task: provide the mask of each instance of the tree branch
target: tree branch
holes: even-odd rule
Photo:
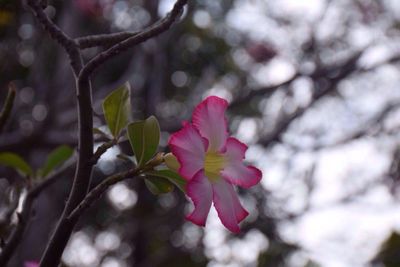
[[[15,84],[10,83],[8,93],[2,110],[0,113],[0,133],[1,133],[4,127],[4,126],[8,119],[11,113],[12,108],[13,106],[16,93],[16,89],[14,85]]]
[[[31,211],[32,204],[33,200],[31,195],[28,193],[25,200],[23,204],[21,213],[17,213],[18,219],[18,223],[11,234],[1,252],[0,257],[0,266],[5,266],[13,254],[20,241],[22,237],[28,221]]]
[[[27,0],[28,4],[35,16],[52,38],[56,40],[66,51],[70,59],[70,63],[76,78],[76,89],[78,104],[78,123],[79,127],[78,156],[78,162],[71,191],[68,200],[55,231],[47,246],[41,261],[40,267],[50,267],[57,266],[60,260],[63,251],[68,241],[74,227],[75,223],[66,222],[65,218],[81,201],[87,193],[90,183],[93,164],[90,162],[93,155],[93,135],[92,131],[93,123],[92,96],[91,83],[88,75],[78,80],[77,78],[83,66],[82,56],[77,45],[74,40],[69,37],[50,20],[41,8],[40,3],[36,0]]]
[[[113,57],[130,48],[141,43],[162,33],[169,29],[173,23],[179,16],[183,11],[184,7],[189,0],[177,0],[172,10],[165,17],[148,28],[129,38],[121,42],[116,44],[107,50],[99,54],[89,61],[81,71],[79,75],[79,79],[84,79],[92,74],[94,70],[106,61]]]
[[[106,142],[99,146],[93,155],[92,160],[91,158],[90,164],[95,165],[103,154],[110,148],[117,144],[117,140],[115,139],[109,140],[111,141]]]
[[[357,70],[357,63],[363,52],[358,52],[352,56],[347,60],[343,63],[336,66],[321,69],[312,74],[311,77],[317,86],[320,79],[324,79],[328,80],[329,84],[328,86],[319,88],[317,87],[312,99],[308,105],[304,107],[298,109],[294,112],[278,123],[273,132],[259,140],[259,143],[265,146],[272,144],[274,142],[279,141],[282,133],[286,131],[291,123],[295,120],[301,116],[311,107],[322,98],[337,89],[338,83],[349,76]]]
[[[103,34],[87,36],[83,37],[76,38],[75,41],[79,47],[80,49],[93,48],[91,47],[101,46],[108,47],[116,44],[138,34],[140,32],[119,32],[117,33]]]
[[[229,105],[230,110],[231,109],[241,105],[242,104],[247,103],[255,97],[260,96],[268,96],[270,95],[277,90],[284,86],[288,86],[289,85],[301,75],[300,73],[296,73],[295,75],[286,81],[276,85],[267,86],[262,88],[252,90],[245,95],[233,100]]]
[[[66,218],[71,211],[83,200],[87,193],[90,184],[93,165],[91,160],[93,156],[93,122],[92,107],[91,84],[89,79],[77,81],[78,115],[79,132],[78,155],[78,162],[71,191],[66,205],[60,220],[48,244],[40,264],[41,267],[49,267],[58,266],[62,254],[72,232],[76,222],[66,220]]]
[[[386,117],[390,113],[400,107],[400,102],[392,102],[388,104],[385,108],[378,112],[370,119],[363,123],[363,127],[361,127],[348,135],[339,140],[326,144],[317,144],[307,149],[313,150],[314,151],[331,147],[336,146],[342,145],[347,143],[358,139],[364,137],[370,133],[369,129],[373,129],[376,127],[381,127],[382,122]],[[368,136],[375,136],[379,133],[374,133]],[[295,150],[299,147],[291,145]]]
[[[307,110],[318,102],[322,98],[337,90],[337,85],[344,79],[357,72],[363,72],[370,71],[385,64],[398,62],[400,59],[400,55],[395,55],[387,60],[368,68],[359,68],[357,64],[362,55],[362,52],[356,53],[343,63],[323,68],[317,71],[310,76],[317,85],[320,79],[326,80],[330,83],[327,87],[321,88],[315,92],[310,103],[306,107],[300,108],[285,118],[277,125],[272,133],[260,139],[259,143],[265,146],[272,144],[273,142],[280,141],[281,135],[287,130],[291,123],[304,114]],[[356,138],[363,134],[363,132],[358,132],[353,134],[350,138]],[[392,108],[391,104],[388,108]],[[386,113],[383,110],[383,115]],[[318,149],[319,147],[314,148]]]
[[[74,159],[65,164],[47,177],[46,179],[35,185],[30,189],[29,193],[31,194],[32,198],[36,198],[39,194],[49,186],[50,186],[59,179],[60,179],[62,173],[70,168],[76,164],[76,159]]]
[[[81,69],[81,65],[78,47],[74,40],[65,33],[56,25],[50,20],[42,8],[43,3],[39,1],[35,0],[27,0],[27,3],[33,13],[41,25],[42,25],[46,32],[48,32],[52,39],[53,39],[64,48],[69,56],[71,63],[71,65],[74,71],[75,75],[77,75]]]
[[[101,197],[102,194],[111,186],[123,180],[134,177],[140,174],[142,170],[137,168],[136,168],[123,172],[115,174],[107,178],[90,191],[77,207],[71,212],[67,219],[71,221],[76,221],[82,215],[85,210],[91,206],[91,204]]]

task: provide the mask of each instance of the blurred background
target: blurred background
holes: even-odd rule
[[[160,150],[164,150],[170,133],[179,129],[182,120],[189,120],[194,106],[209,94],[226,98],[230,103],[228,114],[231,133],[249,145],[247,160],[263,170],[263,179],[257,187],[239,193],[243,203],[251,214],[242,224],[242,234],[232,236],[221,224],[213,210],[204,229],[185,221],[184,216],[191,208],[191,204],[178,190],[160,197],[152,195],[140,181],[128,181],[117,184],[82,218],[63,256],[63,265],[73,267],[182,266],[235,267],[270,266],[317,267],[400,266],[400,163],[400,2],[396,0],[303,0],[192,0],[179,23],[166,33],[122,54],[101,67],[93,79],[93,92],[95,112],[95,127],[105,127],[100,102],[111,91],[128,80],[132,87],[133,118],[142,119],[152,114],[156,115],[163,130]],[[20,1],[0,0],[0,105],[4,104],[8,83],[13,81],[17,88],[17,97],[11,118],[0,138],[0,151],[11,151],[19,154],[35,167],[41,166],[47,154],[58,145],[65,144],[75,147],[77,143],[77,120],[73,77],[65,53],[48,36]],[[166,14],[173,4],[172,0],[50,0],[45,12],[72,37],[102,33],[140,30]],[[9,266],[22,266],[24,261],[39,259],[66,199],[74,170],[72,166],[62,173],[62,178],[44,191],[35,202],[32,218]],[[9,168],[0,168],[0,229],[3,234],[14,226],[15,218],[6,216],[13,204],[9,195],[22,179]],[[94,172],[93,181],[94,185],[110,174],[128,166],[116,157],[121,152],[130,153],[128,143],[123,143],[102,157]],[[85,50],[85,58],[89,59],[103,48]]]

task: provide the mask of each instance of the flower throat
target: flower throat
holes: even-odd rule
[[[225,160],[224,156],[218,153],[214,152],[207,152],[205,156],[204,166],[205,174],[210,181],[212,182],[216,182],[220,177],[220,172],[223,168],[225,164]]]

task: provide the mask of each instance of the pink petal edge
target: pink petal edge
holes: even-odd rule
[[[205,226],[206,220],[212,204],[213,192],[212,187],[206,176],[204,174],[203,170],[197,172],[195,176],[190,180],[186,187],[187,194],[192,200],[194,204],[194,210],[190,214],[186,216],[186,219],[192,222],[197,225],[201,226]]]
[[[229,182],[236,185],[240,186],[244,188],[249,188],[259,183],[262,178],[262,172],[257,168],[253,166],[247,166],[242,162],[245,157],[245,153],[248,147],[235,138],[229,137],[227,141],[226,150],[225,154],[228,160],[227,164],[221,172],[221,176]]]
[[[212,183],[213,193],[213,201],[219,217],[223,225],[229,230],[234,233],[239,233],[240,229],[238,224],[249,214],[242,206],[238,198],[237,194],[234,190],[232,185],[227,182],[223,179],[220,179],[217,183]]]
[[[225,147],[226,141],[229,135],[228,130],[228,125],[225,113],[228,103],[225,99],[214,96],[210,96],[198,104],[193,112],[192,119],[194,127],[198,130],[201,135],[209,141],[209,150],[219,152],[224,151]]]
[[[206,140],[202,138],[198,131],[189,123],[184,123],[183,128],[170,136],[168,143],[173,154],[177,159],[180,165],[180,167],[178,171],[185,179],[190,180],[197,172],[203,168],[204,162],[204,155],[208,145]]]
[[[245,154],[248,148],[248,146],[236,138],[235,138],[231,136],[227,139],[226,146],[226,150],[225,154],[231,158],[234,159],[238,160],[242,160],[245,158]]]

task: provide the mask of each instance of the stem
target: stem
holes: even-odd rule
[[[23,204],[21,213],[17,213],[18,217],[18,223],[11,234],[1,252],[0,257],[0,266],[5,266],[10,259],[19,243],[21,239],[27,224],[28,220],[30,216],[33,200],[32,194],[28,193],[25,200]]]
[[[99,46],[111,46],[122,41],[131,37],[138,34],[138,32],[118,32],[120,33],[116,33],[104,34],[94,35],[77,38],[75,40],[78,45],[80,49],[84,49]]]
[[[78,48],[76,42],[66,34],[55,24],[50,20],[42,8],[42,4],[36,0],[27,0],[28,5],[39,22],[49,35],[53,39],[63,47],[67,53],[69,57],[71,65],[76,76],[82,68],[82,62]]]
[[[77,220],[67,220],[66,218],[70,213],[86,196],[90,183],[93,164],[91,160],[93,156],[93,139],[92,128],[93,122],[91,92],[91,85],[89,79],[85,80],[81,80],[77,85],[78,111],[79,137],[78,149],[79,155],[77,167],[71,192],[64,210],[56,229],[47,246],[44,254],[41,260],[40,267],[49,267],[58,266],[63,252],[75,225]]]
[[[127,39],[124,40],[116,44],[107,50],[100,53],[88,62],[79,74],[79,78],[85,78],[91,75],[95,69],[102,65],[106,61],[126,50],[137,45],[162,33],[168,30],[175,21],[182,13],[184,7],[189,0],[177,0],[174,5],[171,11],[162,19],[149,27]]]
[[[83,214],[85,210],[91,206],[96,200],[100,198],[103,193],[111,186],[123,180],[128,178],[132,178],[140,174],[141,170],[139,169],[131,169],[131,170],[113,175],[107,178],[88,193],[83,201],[72,211],[68,217],[68,220],[75,221]]]
[[[78,106],[78,116],[79,134],[78,149],[79,153],[77,166],[71,191],[68,200],[56,229],[47,246],[41,261],[40,267],[52,267],[57,266],[60,261],[62,254],[72,232],[75,223],[71,221],[67,221],[66,218],[69,214],[84,198],[87,193],[90,183],[93,164],[90,162],[93,155],[93,135],[92,131],[93,123],[93,118],[91,85],[89,76],[83,77],[78,80],[78,75],[83,67],[82,57],[76,42],[72,39],[53,23],[42,10],[40,3],[36,0],[28,0],[28,4],[31,8],[35,16],[52,38],[58,42],[66,51],[70,59],[71,66],[75,75]]]
[[[115,139],[113,139],[109,141],[104,143],[98,147],[95,153],[94,153],[92,158],[90,162],[91,164],[95,165],[103,154],[110,148],[117,144],[117,140]]]

